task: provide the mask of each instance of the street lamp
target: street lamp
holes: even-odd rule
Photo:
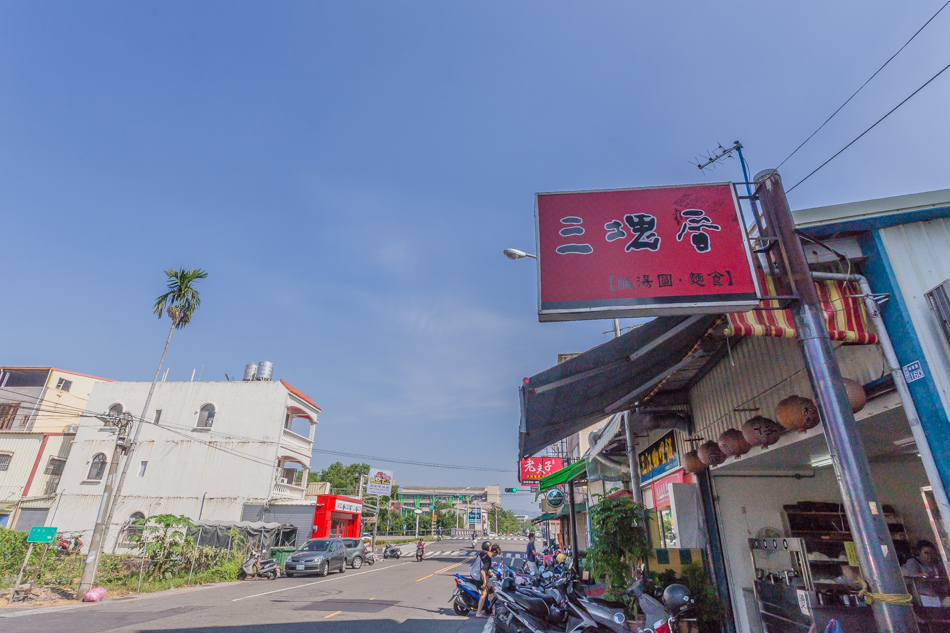
[[[508,248],[503,251],[504,255],[511,260],[515,260],[527,257],[528,258],[537,259],[537,256],[517,249]],[[618,338],[621,334],[619,319],[613,319],[614,334]]]
[[[514,249],[504,249],[503,253],[508,259],[515,260],[527,257],[530,258],[537,259],[537,255],[530,254],[520,250]]]

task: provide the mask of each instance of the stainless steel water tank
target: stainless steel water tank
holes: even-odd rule
[[[243,381],[249,381],[254,380],[258,369],[258,363],[248,363],[245,368],[243,377]]]
[[[255,378],[256,380],[269,381],[272,379],[274,364],[268,361],[263,361],[258,364]]]

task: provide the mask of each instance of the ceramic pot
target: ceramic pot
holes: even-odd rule
[[[702,462],[699,457],[696,450],[691,450],[683,455],[683,465],[686,472],[694,474],[699,473],[707,469],[708,465]]]
[[[715,466],[724,462],[727,457],[716,442],[708,441],[698,447],[697,452],[698,458],[705,464],[711,466]]]
[[[777,442],[781,435],[783,428],[773,420],[760,416],[755,416],[746,422],[742,428],[742,433],[745,440],[752,446],[756,446],[767,447]]]
[[[744,437],[742,432],[737,429],[728,429],[719,436],[718,443],[719,447],[726,456],[737,457],[745,454],[751,449],[751,445]]]
[[[796,395],[792,395],[778,403],[776,407],[776,419],[784,428],[794,431],[805,431],[819,425],[820,419],[817,409],[813,401]]]
[[[854,380],[846,378],[843,381],[845,386],[850,404],[853,412],[856,413],[863,409],[867,401],[867,395],[861,384]]]

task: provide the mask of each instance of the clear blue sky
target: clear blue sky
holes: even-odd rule
[[[582,351],[604,341],[609,322],[538,324],[533,264],[503,258],[503,247],[532,248],[534,192],[740,180],[737,162],[705,175],[687,162],[718,143],[742,139],[753,171],[777,165],[943,3],[927,2],[664,3],[625,2],[5,2],[0,5],[0,204],[4,239],[3,309],[0,313],[0,363],[56,366],[123,380],[151,379],[168,325],[149,313],[168,267],[205,267],[202,311],[171,343],[169,380],[184,380],[204,365],[204,379],[239,378],[247,361],[271,360],[280,376],[311,395],[324,408],[316,442],[329,449],[511,469],[516,458],[519,380],[554,364],[558,352]],[[797,208],[946,188],[950,73],[936,82],[789,197]],[[950,61],[950,11],[942,15],[815,139],[781,169],[789,187]],[[402,484],[512,485],[514,476],[395,466]],[[319,454],[316,468],[334,460]]]

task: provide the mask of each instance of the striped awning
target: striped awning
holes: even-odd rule
[[[831,340],[852,344],[877,344],[878,336],[870,331],[860,288],[852,282],[830,281],[824,280],[814,282],[825,315],[825,319]],[[761,301],[760,309],[742,313],[728,314],[729,324],[725,332],[725,336],[764,336],[794,338],[796,334],[793,318],[790,311],[776,309],[779,305],[778,300]],[[773,278],[765,276],[762,286],[769,297],[778,295]]]

